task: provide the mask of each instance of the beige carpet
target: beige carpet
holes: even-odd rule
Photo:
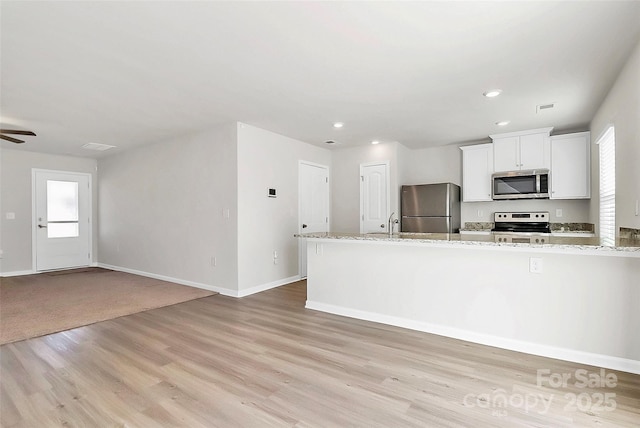
[[[151,309],[175,304],[216,294],[209,291],[140,276],[98,268],[87,268],[73,270],[5,278],[0,278],[0,344],[8,343],[70,329]]]

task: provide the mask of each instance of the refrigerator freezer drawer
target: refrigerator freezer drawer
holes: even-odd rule
[[[401,228],[402,232],[436,233],[457,233],[457,230],[453,230],[453,226],[451,221],[451,217],[402,217]]]

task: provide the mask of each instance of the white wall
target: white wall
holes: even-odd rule
[[[411,150],[405,149],[404,153],[405,159],[405,168],[402,174],[402,179],[401,185],[440,183],[450,182],[462,186],[462,155],[458,144],[415,150]]]
[[[298,231],[298,177],[299,161],[303,160],[331,167],[331,155],[329,150],[312,145],[249,125],[237,123],[238,238],[238,289],[241,295],[252,289],[264,288],[274,284],[284,283],[299,275],[298,254],[298,239],[293,237]],[[268,188],[276,188],[277,198],[268,198]],[[273,251],[278,254],[278,263],[274,264]]]
[[[640,198],[640,42],[636,47],[608,95],[591,122],[591,140],[594,144],[606,128],[611,124],[615,126],[616,149],[616,222],[618,227],[640,228],[640,216],[635,216],[635,205]],[[592,144],[592,194],[591,217],[596,225],[599,220],[599,162],[598,145]]]
[[[235,122],[201,134],[182,137],[132,150],[99,160],[100,211],[99,244],[101,264],[171,278],[231,294],[237,289],[237,163]],[[212,267],[211,257],[216,257],[217,267]]]
[[[384,144],[371,145],[332,150],[332,180],[331,193],[332,217],[331,230],[337,232],[359,233],[360,227],[360,164],[377,161],[390,161],[390,199],[391,207],[390,211],[399,214],[399,201],[398,197],[400,182],[399,178],[398,143],[388,143]]]
[[[0,200],[2,200],[2,210],[0,214],[0,220],[2,232],[2,239],[0,246],[3,252],[0,268],[0,273],[7,274],[20,272],[25,273],[31,273],[33,267],[32,254],[32,168],[88,173],[92,174],[93,204],[93,240],[92,261],[96,261],[97,247],[97,226],[98,222],[97,207],[97,188],[96,169],[97,161],[93,159],[45,154],[18,150],[2,149],[2,155],[0,161]],[[6,220],[6,212],[15,212],[15,220]]]

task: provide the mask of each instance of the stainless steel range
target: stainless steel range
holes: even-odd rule
[[[496,212],[494,215],[494,227],[492,231],[495,238],[496,242],[546,243],[550,234],[549,212]]]

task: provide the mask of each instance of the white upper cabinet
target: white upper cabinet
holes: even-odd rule
[[[586,199],[590,198],[590,132],[581,132],[572,134],[560,135],[551,137],[551,168],[550,172],[551,188],[550,199]]]
[[[466,146],[460,147],[463,155],[463,175],[462,196],[463,202],[491,201],[491,176],[493,172],[493,144],[479,144],[481,145]]]
[[[550,135],[552,128],[544,128],[518,132],[490,135],[493,141],[494,171],[498,172],[546,168],[550,168]]]

